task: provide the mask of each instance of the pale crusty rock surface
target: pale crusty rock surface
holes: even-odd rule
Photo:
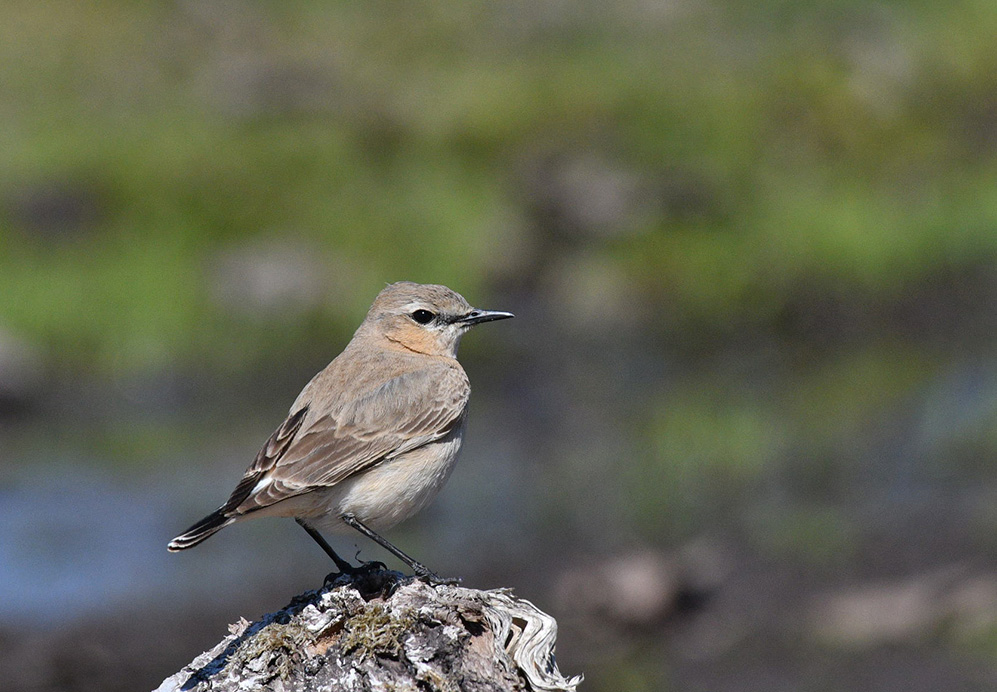
[[[281,610],[252,623],[244,620],[230,627],[230,635],[162,683],[156,692],[231,692],[266,689],[280,692],[303,691],[341,691],[496,692],[528,690],[547,692],[576,690],[582,676],[566,678],[559,673],[553,658],[557,622],[527,601],[515,598],[506,590],[482,591],[448,585],[431,586],[422,582],[401,579],[399,573],[379,571],[360,578],[341,577],[322,589],[302,594]]]

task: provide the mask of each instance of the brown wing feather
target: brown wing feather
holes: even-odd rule
[[[255,459],[225,504],[219,511],[225,514],[229,514],[245,501],[259,481],[267,472],[275,466],[287,451],[301,427],[309,409],[307,405],[289,416],[270,437],[260,450]]]
[[[265,446],[237,490],[246,486],[236,509],[238,513],[246,513],[317,488],[331,486],[384,460],[442,438],[461,424],[470,389],[463,370],[447,367],[427,369],[403,374],[389,380],[366,395],[346,404],[337,412],[318,418],[303,429],[276,456],[265,453],[271,444]],[[252,489],[264,478],[271,482],[253,494]]]

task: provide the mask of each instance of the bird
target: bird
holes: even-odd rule
[[[417,577],[431,582],[444,580],[378,534],[420,511],[434,498],[451,473],[463,442],[470,389],[468,377],[456,358],[462,336],[474,325],[513,317],[513,313],[473,308],[460,294],[444,286],[401,281],[387,285],[376,297],[366,316],[343,351],[307,383],[290,408],[288,416],[269,437],[225,503],[168,543],[169,552],[190,549],[228,525],[250,518],[272,516],[294,518],[335,563],[339,573],[353,573],[358,569],[335,552],[320,532],[347,533],[353,528],[387,549],[409,567]]]

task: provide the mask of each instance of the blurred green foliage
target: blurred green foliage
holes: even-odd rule
[[[215,253],[253,238],[301,239],[332,267],[349,266],[351,288],[312,311],[317,322],[344,330],[342,301],[355,315],[384,280],[422,277],[454,284],[473,294],[482,279],[506,270],[503,236],[534,233],[521,193],[523,165],[561,152],[586,151],[640,179],[639,214],[623,215],[601,250],[677,319],[715,326],[772,324],[800,289],[895,297],[944,268],[978,263],[997,252],[997,169],[994,154],[997,7],[969,0],[942,7],[920,2],[652,4],[640,3],[349,3],[36,3],[6,2],[0,36],[0,191],[0,315],[7,327],[47,345],[58,357],[108,370],[147,367],[178,359],[230,362],[250,343],[260,358],[315,331],[288,324],[282,337],[213,303],[205,264]],[[38,196],[69,197],[69,218],[37,218],[30,201]]]

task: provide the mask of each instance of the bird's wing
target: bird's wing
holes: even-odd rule
[[[286,453],[298,433],[310,407],[306,405],[293,413],[278,427],[263,446],[237,486],[225,504],[219,509],[219,513],[226,515],[241,513],[237,510],[243,502],[252,494],[254,489],[259,482],[278,462]]]
[[[241,515],[319,487],[329,487],[384,460],[442,438],[460,425],[470,389],[463,371],[448,367],[419,370],[398,376],[331,413],[320,417],[302,429],[306,409],[296,412],[268,440],[227,504]]]

